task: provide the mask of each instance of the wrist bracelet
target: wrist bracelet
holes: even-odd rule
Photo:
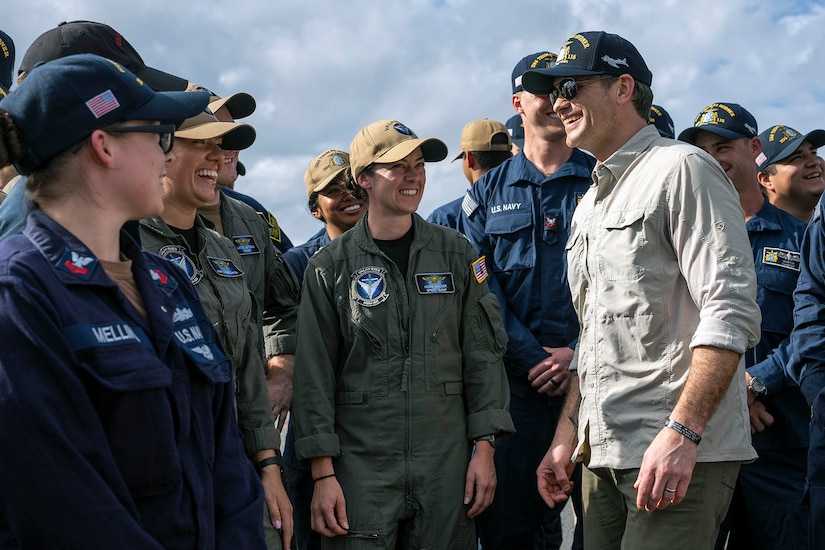
[[[264,468],[273,465],[277,465],[281,471],[283,468],[283,462],[280,456],[276,455],[276,456],[267,457],[256,463],[256,468],[260,474]]]
[[[668,418],[664,425],[669,428],[674,430],[693,442],[698,445],[701,441],[702,437],[687,427],[669,418]]]
[[[313,479],[313,482],[315,482],[328,478],[334,477],[337,475],[334,473],[330,473],[332,474],[323,475]]]

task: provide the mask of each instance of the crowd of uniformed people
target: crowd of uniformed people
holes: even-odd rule
[[[524,549],[661,547],[738,548],[818,548],[825,540],[825,261],[823,130],[760,126],[745,106],[723,100],[701,109],[693,125],[678,134],[664,106],[652,104],[652,74],[634,46],[617,35],[591,31],[570,36],[559,51],[525,55],[512,69],[512,119],[468,121],[456,156],[470,189],[423,220],[417,212],[426,183],[425,163],[445,160],[448,146],[438,138],[421,138],[400,120],[379,120],[359,129],[349,146],[317,153],[304,175],[308,213],[324,225],[307,242],[294,247],[270,211],[234,187],[244,168],[238,153],[255,144],[255,128],[238,120],[253,114],[256,100],[243,91],[224,95],[147,65],[116,30],[102,23],[75,20],[46,31],[26,50],[15,77],[15,43],[0,30],[0,326],[0,546],[11,548],[445,548]],[[559,513],[569,499],[576,511],[573,538],[564,540]]]

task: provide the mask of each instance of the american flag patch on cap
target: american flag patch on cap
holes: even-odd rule
[[[86,105],[96,118],[99,118],[121,106],[110,89],[105,91],[87,101]]]

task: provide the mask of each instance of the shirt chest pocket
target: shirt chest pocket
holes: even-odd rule
[[[498,214],[487,219],[485,230],[494,244],[493,257],[496,271],[510,271],[518,269],[528,269],[534,266],[536,257],[532,218],[531,212],[522,210]]]
[[[173,375],[171,369],[140,345],[89,348],[76,353],[87,390],[96,408],[112,454],[122,476],[132,495],[137,499],[167,492],[183,481],[176,441],[176,416],[169,392]]]
[[[643,249],[647,240],[645,236],[645,211],[643,207],[636,209],[616,211],[606,213],[600,225],[601,229],[601,243],[598,263],[601,276],[608,281],[635,281],[641,279],[645,272]]]
[[[793,327],[793,293],[795,289],[799,272],[779,267],[761,264],[757,269],[757,301],[763,313],[762,318],[762,331],[777,333],[785,335],[790,333]]]

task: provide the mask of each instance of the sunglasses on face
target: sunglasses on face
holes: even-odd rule
[[[570,101],[575,98],[579,90],[579,86],[615,77],[609,75],[602,76],[587,80],[576,80],[573,78],[567,78],[563,80],[548,93],[551,102],[555,103],[559,96],[565,100]]]
[[[317,193],[327,198],[334,199],[342,198],[345,194],[349,194],[357,199],[361,199],[363,196],[363,189],[358,186],[352,178],[348,177],[345,181],[338,180]]]
[[[164,153],[169,153],[173,147],[174,141],[174,133],[176,128],[174,124],[163,124],[159,125],[131,126],[112,126],[103,130],[112,133],[155,133],[159,135],[159,145]]]

